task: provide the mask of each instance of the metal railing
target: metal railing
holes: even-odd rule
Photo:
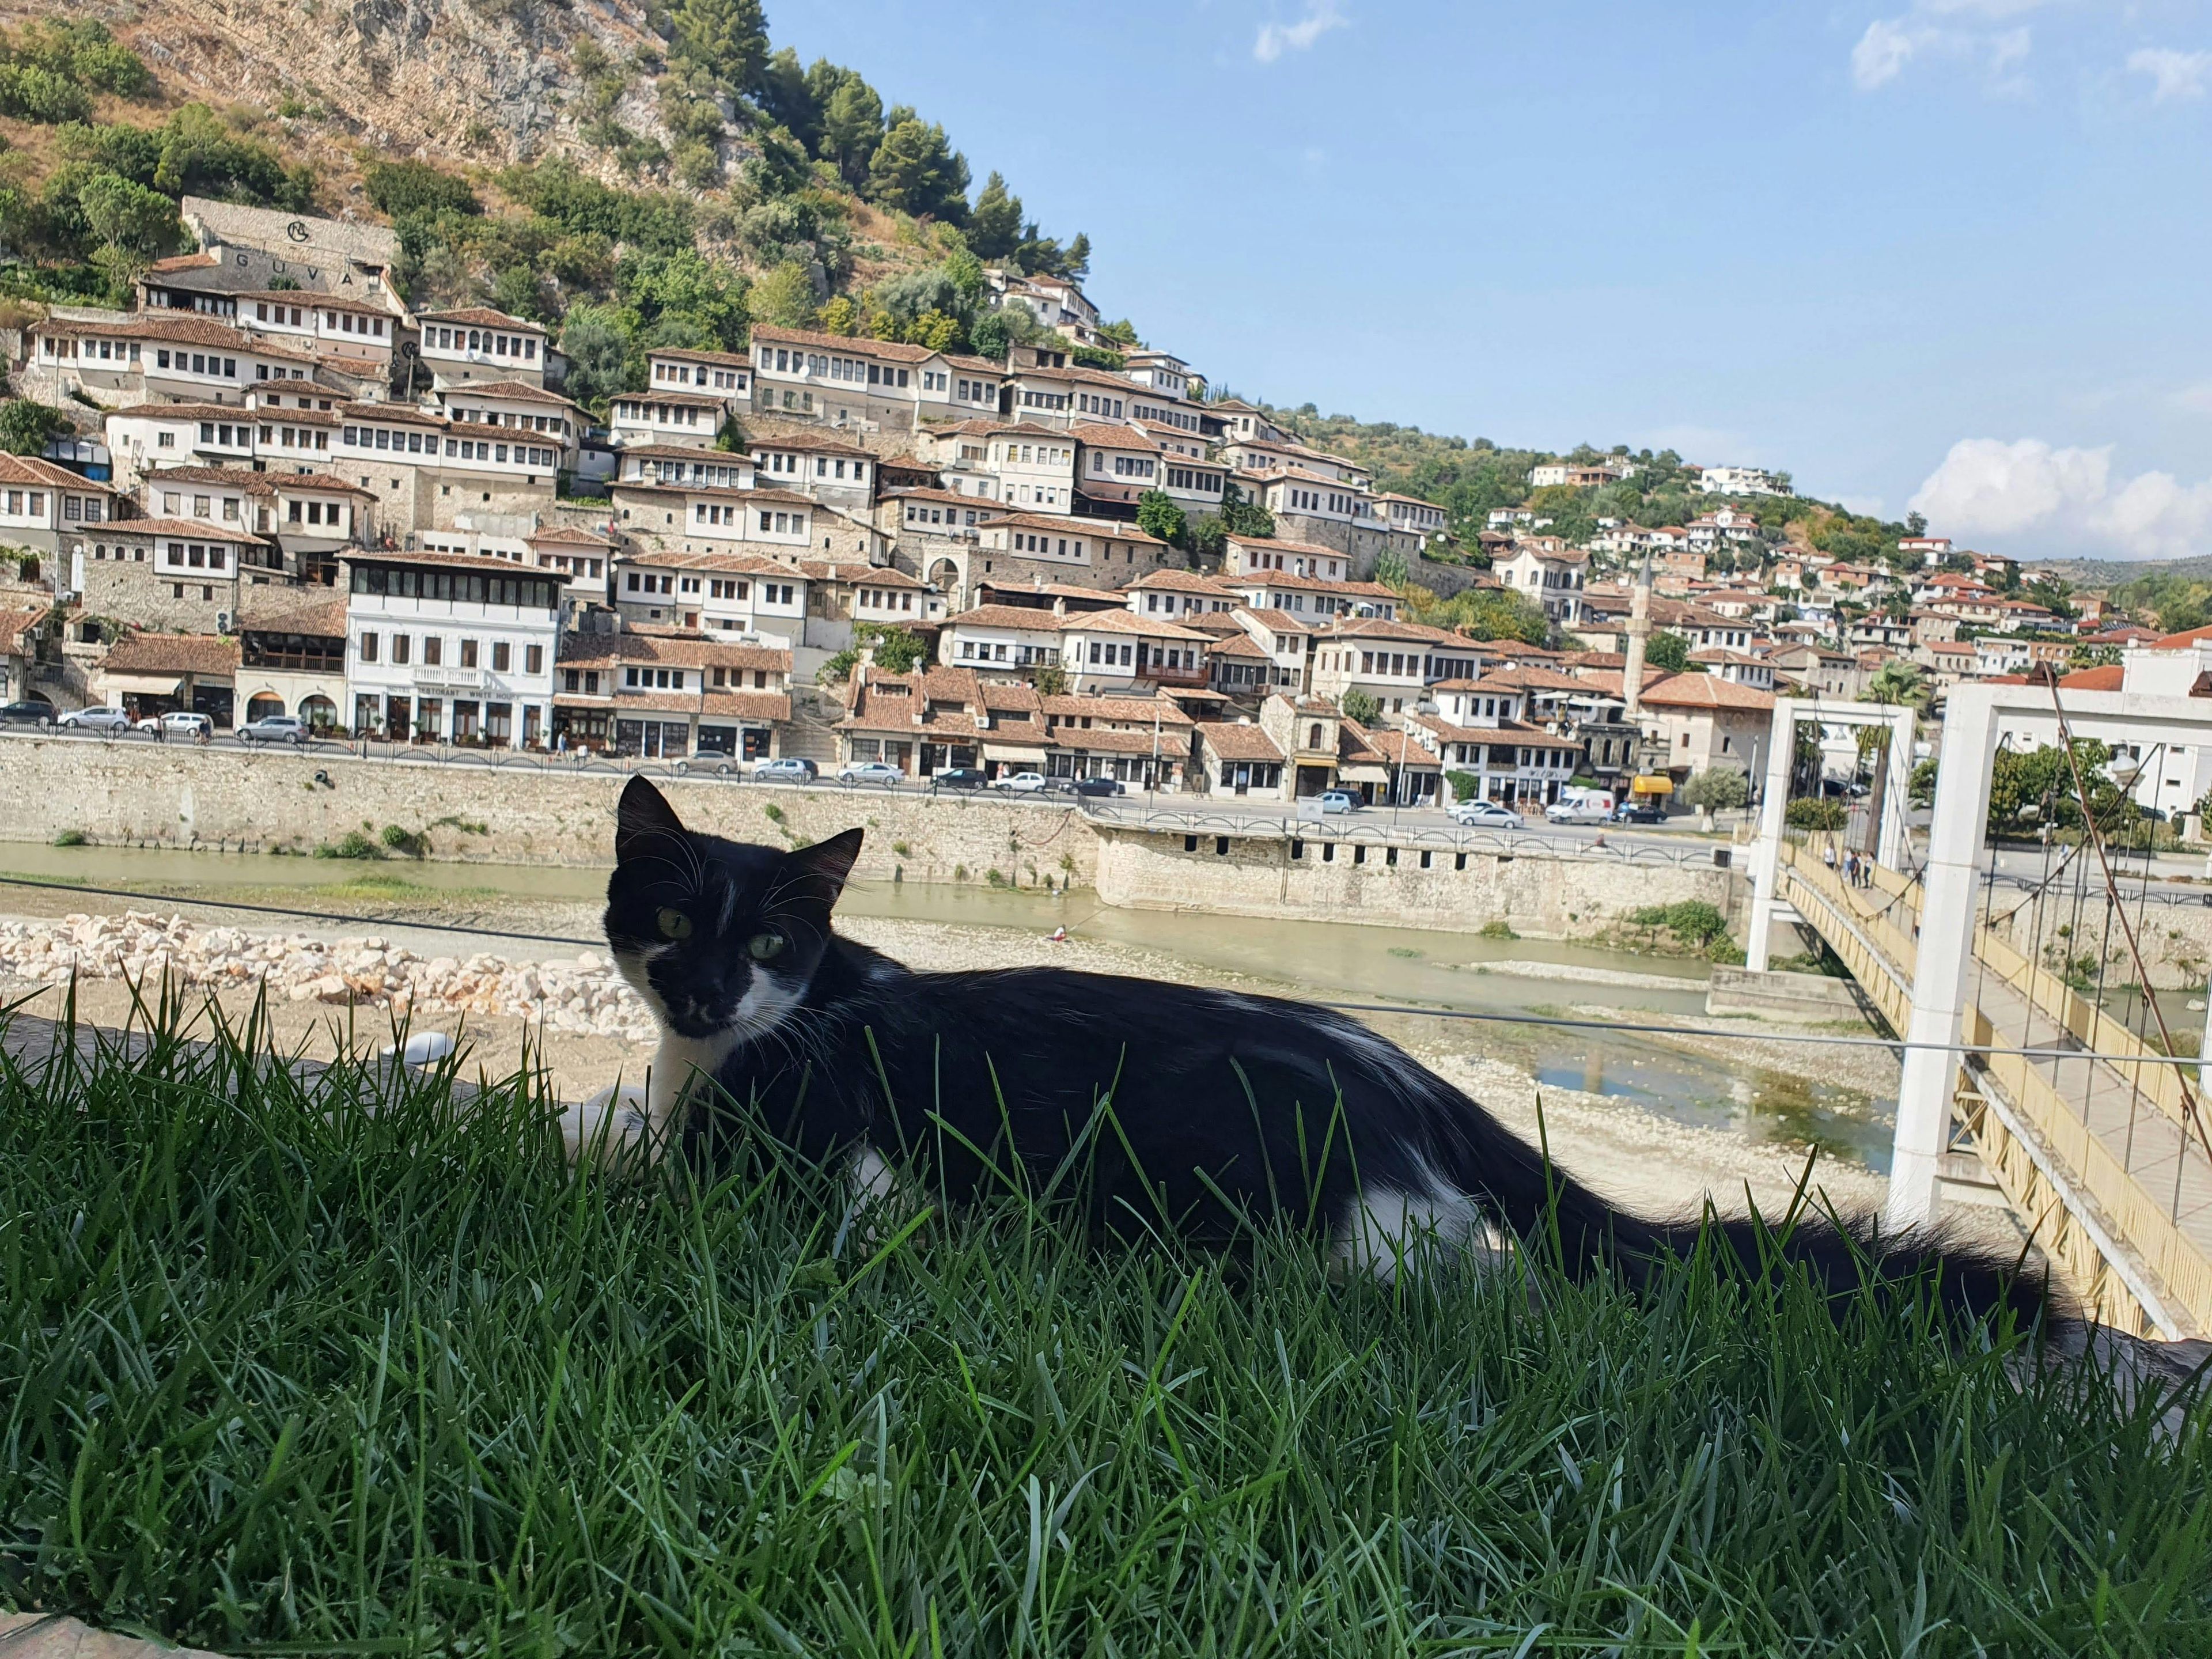
[[[1297,840],[1425,848],[1508,858],[1527,857],[1674,867],[1733,867],[1732,848],[1703,842],[1684,843],[1635,836],[1579,837],[1545,833],[1542,830],[1510,830],[1392,820],[1389,808],[1369,808],[1361,813],[1304,818],[1291,813],[1233,812],[1202,806],[1175,808],[1088,798],[1080,802],[1085,817],[1098,826],[1150,833],[1225,835],[1249,839]]]
[[[2002,1113],[1983,1117],[1974,1127],[1986,1162],[2027,1226],[2050,1229],[2051,1197],[2094,1223],[2111,1273],[2085,1273],[2077,1252],[2070,1265],[2100,1308],[2108,1311],[2124,1292],[2150,1314],[2150,1303],[2185,1316],[2198,1331],[2212,1330],[2212,1254],[2179,1224],[2184,1170],[2205,1164],[2179,1070],[2119,1019],[1978,921],[1972,947],[1985,975],[1962,1012],[1966,1072],[1984,1094],[1993,1092],[2036,1142],[2032,1158]],[[1869,872],[1881,903],[1862,907],[1839,875],[1803,844],[1785,839],[1781,848],[1782,894],[1814,926],[1897,1031],[1907,1030],[1917,953],[1919,893],[1917,881],[1876,864]],[[2132,1134],[2118,1153],[2090,1122],[2087,1105],[2069,1103],[2037,1062],[2015,1052],[2033,1032],[2000,1033],[1984,1003],[1992,979],[2082,1048],[2084,1066],[2106,1066],[2136,1099],[2151,1107],[2175,1135],[2173,1185],[2163,1196],[2149,1189],[2138,1170]],[[2113,1261],[2113,1248],[2136,1261]]]

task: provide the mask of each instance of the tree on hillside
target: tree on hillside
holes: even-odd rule
[[[1011,255],[1021,240],[1024,222],[1021,198],[1010,194],[1000,173],[991,172],[969,214],[967,227],[968,244],[977,258],[994,262]]]
[[[1139,530],[1172,545],[1182,546],[1187,527],[1186,516],[1179,505],[1162,490],[1146,490],[1139,496],[1136,523]]]
[[[372,204],[394,220],[413,214],[434,215],[446,210],[471,216],[481,213],[481,204],[467,181],[412,159],[372,164],[364,173],[364,187]]]
[[[867,185],[874,154],[884,134],[882,99],[866,82],[851,70],[837,70],[840,78],[823,106],[819,157],[832,163],[848,186],[859,191]]]
[[[1374,695],[1356,686],[1345,691],[1340,701],[1340,708],[1344,716],[1364,726],[1372,726],[1381,716],[1381,704]]]
[[[933,216],[957,223],[965,217],[969,173],[964,158],[951,150],[942,125],[922,123],[912,109],[901,106],[888,117],[886,130],[870,161],[868,192],[872,201],[920,216]]]
[[[811,279],[805,268],[793,261],[777,266],[752,286],[747,301],[750,318],[785,327],[806,327],[813,324],[817,299]]]
[[[1220,517],[1228,535],[1269,539],[1274,536],[1276,528],[1272,514],[1256,501],[1247,498],[1238,485],[1231,482],[1225,483]]]
[[[559,337],[559,348],[568,364],[565,386],[568,395],[596,414],[605,415],[609,397],[642,384],[642,364],[621,313],[615,307],[584,302],[569,308]]]
[[[678,0],[671,15],[670,58],[675,64],[706,79],[720,92],[732,96],[757,88],[768,60],[768,32],[759,0]]]
[[[754,94],[756,102],[770,120],[780,125],[811,153],[818,138],[820,112],[795,50],[787,46],[774,52],[764,64]]]
[[[88,228],[102,245],[94,257],[118,287],[129,284],[153,258],[183,239],[183,228],[174,203],[162,194],[110,173],[100,175],[87,182],[78,191],[78,204]]]
[[[1004,313],[994,309],[981,315],[970,325],[969,331],[970,345],[977,355],[1001,363],[1007,359],[1012,343],[1012,331]]]
[[[70,421],[58,410],[26,398],[0,401],[0,453],[25,456],[41,456],[48,441],[71,430]]]
[[[1649,666],[1673,672],[1686,672],[1689,668],[1690,647],[1680,635],[1664,630],[1656,630],[1650,635],[1646,645],[1645,659]]]
[[[626,253],[617,267],[615,284],[617,294],[637,312],[648,344],[735,350],[744,348],[750,314],[746,277],[731,264],[708,261],[691,249],[666,253]]]

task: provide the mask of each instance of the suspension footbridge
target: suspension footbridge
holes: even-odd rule
[[[2035,1247],[2048,1255],[2100,1322],[2147,1336],[2199,1337],[2212,1332],[2212,1142],[2206,1134],[2195,1062],[2178,1065],[2145,1012],[2149,1000],[2125,901],[2083,852],[2071,866],[2077,888],[2094,878],[2106,945],[2084,957],[2073,949],[2083,909],[2038,905],[2024,930],[2014,914],[2040,894],[1996,884],[1986,824],[1991,762],[1999,741],[2089,737],[2212,726],[2212,710],[2195,700],[2069,693],[2061,710],[2048,687],[1967,687],[1954,692],[1947,716],[1942,769],[1925,858],[1915,860],[1904,822],[1914,720],[1909,710],[1785,702],[1779,706],[1754,875],[1750,966],[1768,966],[1775,925],[1793,922],[1818,937],[1845,965],[1874,1008],[1905,1042],[1887,1220],[1900,1226],[1937,1218],[1952,1159],[1974,1152]],[[1786,820],[1796,726],[1875,726],[1887,747],[1854,884],[1834,865],[1820,836],[1792,836]],[[2132,971],[2132,1019],[2113,1011],[2103,984],[2085,979],[2085,962]],[[2115,919],[2126,951],[2110,948]]]

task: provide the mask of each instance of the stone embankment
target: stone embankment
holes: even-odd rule
[[[134,911],[118,916],[75,914],[53,921],[0,922],[0,977],[51,986],[79,979],[125,979],[144,983],[150,996],[163,981],[215,991],[263,985],[272,1000],[389,1010],[392,1015],[517,1017],[562,1033],[608,1036],[643,1043],[658,1035],[650,1012],[604,956],[587,951],[571,958],[520,963],[487,954],[426,957],[374,934],[328,940],[302,933],[264,934],[227,927],[199,927],[178,916]]]

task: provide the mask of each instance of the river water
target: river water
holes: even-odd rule
[[[926,922],[1049,932],[1053,927],[1167,956],[1206,969],[1276,982],[1284,994],[1332,1002],[1388,1003],[1480,1018],[1385,1017],[1376,1020],[1394,1038],[1418,1045],[1443,1044],[1509,1061],[1547,1085],[1583,1091],[1685,1123],[1730,1128],[1755,1139],[1809,1146],[1886,1171],[1893,1099],[1686,1048],[1638,1032],[1558,1027],[1532,1023],[1551,1018],[1684,1022],[1728,1029],[1705,1016],[1704,963],[1577,945],[1376,926],[1115,909],[1085,892],[1055,895],[968,885],[854,882],[839,904],[842,912]],[[605,894],[605,873],[586,869],[410,861],[402,865],[181,851],[0,844],[0,872],[35,880],[131,888],[141,905],[163,890],[200,899],[252,889],[253,902],[317,908],[316,888],[344,889],[357,902],[366,878],[399,878],[387,920],[398,923],[407,899],[477,902],[495,915],[501,902],[592,903]]]

